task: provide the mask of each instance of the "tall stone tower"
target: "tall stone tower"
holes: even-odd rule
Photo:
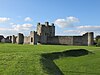
[[[38,32],[32,31],[30,33],[30,44],[37,45],[37,39],[38,41],[37,33]]]
[[[38,41],[43,44],[46,44],[47,43],[47,39],[48,37],[52,37],[55,36],[55,27],[53,23],[51,24],[53,25],[49,25],[49,22],[45,22],[45,24],[42,24],[38,23],[37,26],[37,33],[39,37],[39,40]]]
[[[17,44],[23,44],[24,42],[24,35],[22,33],[18,33],[17,42]]]
[[[93,45],[94,41],[93,42],[94,38],[94,33],[92,32],[88,32],[88,46],[89,46]]]
[[[12,36],[12,42],[13,44],[16,43],[16,38],[13,34]]]
[[[83,45],[89,46],[93,45],[94,41],[94,33],[92,32],[88,32],[84,34],[83,35],[83,39],[82,37],[83,40],[82,41]]]

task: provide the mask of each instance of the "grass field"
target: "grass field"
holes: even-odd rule
[[[91,47],[85,46],[69,46],[51,45],[35,45],[37,46],[30,45],[26,45],[8,44],[0,44],[0,75],[100,75],[100,47],[96,47],[90,46]],[[81,51],[81,54],[76,52],[75,51],[80,50],[80,49],[84,49],[83,54]],[[74,51],[74,54],[73,52],[69,53],[71,51],[69,50],[74,50]],[[84,54],[84,51],[86,51],[86,54]]]

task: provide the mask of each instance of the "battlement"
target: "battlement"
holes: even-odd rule
[[[37,34],[40,36],[55,36],[55,27],[53,23],[50,25],[49,26],[49,22],[45,22],[45,24],[38,23],[37,26]]]

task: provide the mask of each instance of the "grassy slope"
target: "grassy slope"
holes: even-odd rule
[[[51,46],[47,45],[49,46],[41,45],[37,46],[29,45],[24,45],[8,44],[0,44],[0,75],[44,75],[48,74],[44,72],[42,68],[41,62],[40,61],[42,52],[43,53],[45,53],[57,51],[61,51],[65,49],[66,47],[55,46]]]
[[[92,52],[94,54],[90,54],[85,56],[76,57],[72,57],[62,58],[55,60],[55,62],[57,65],[57,67],[58,65],[60,69],[64,74],[65,75],[100,75],[100,47],[86,47],[84,48]]]
[[[69,72],[73,71],[78,72],[81,72],[76,74],[76,75],[80,74],[82,72],[96,73],[100,73],[100,65],[99,67],[100,58],[99,60],[100,54],[99,47],[95,48],[97,47],[92,47],[76,46],[61,46],[55,45],[57,46],[43,45],[34,46],[30,45],[24,45],[8,44],[0,44],[0,75],[48,75],[46,71],[42,68],[44,66],[41,63],[40,58],[41,60],[41,54],[46,53],[50,53],[60,51],[60,52],[65,50],[74,49],[79,49],[84,48],[90,50],[95,53],[94,55],[90,55],[74,58],[63,58],[56,60],[55,61],[55,62],[59,67],[61,70],[65,75],[67,74],[72,75],[70,74],[74,75],[75,74]],[[86,75],[85,73],[83,74]],[[48,67],[50,67],[49,65]]]

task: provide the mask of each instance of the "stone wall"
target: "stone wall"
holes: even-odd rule
[[[53,37],[49,37],[48,40],[48,44],[56,44],[69,45],[73,45],[73,36],[57,36]]]
[[[73,45],[83,45],[82,42],[82,36],[73,36]]]
[[[56,44],[69,45],[82,45],[82,36],[57,36],[53,37],[49,37],[48,40],[48,44]]]
[[[78,45],[79,46],[84,45],[88,46],[86,45],[93,45],[93,33],[91,32],[87,32],[89,33],[86,33],[82,36],[58,36],[50,37],[46,40],[48,40],[47,43],[48,44],[56,44],[69,45]]]
[[[82,43],[82,44],[87,46],[88,44],[88,34],[87,33],[83,34]]]
[[[24,36],[24,44],[30,44],[30,36]]]

